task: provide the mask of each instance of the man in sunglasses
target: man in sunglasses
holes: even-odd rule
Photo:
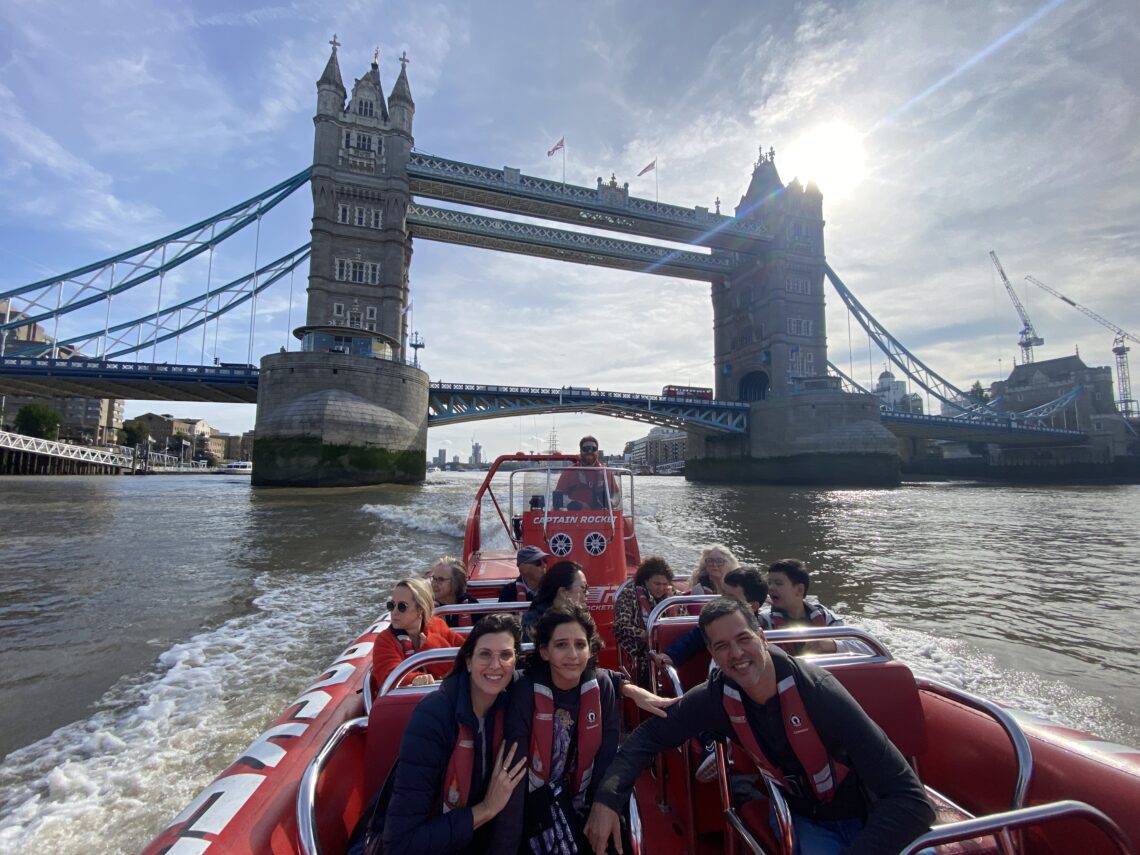
[[[620,505],[620,490],[615,476],[601,463],[599,445],[595,437],[587,435],[580,440],[579,447],[580,451],[578,464],[562,472],[555,490],[563,492],[567,502],[567,509],[604,509]]]
[[[499,590],[498,602],[533,602],[546,570],[546,561],[550,556],[536,546],[523,546],[516,554],[516,562],[520,573],[517,579],[507,583]]]

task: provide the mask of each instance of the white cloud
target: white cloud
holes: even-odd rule
[[[0,14],[10,34],[0,101],[0,199],[7,287],[91,260],[118,238],[120,249],[196,220],[275,183],[308,162],[315,86],[335,31],[346,85],[366,71],[373,45],[380,45],[382,78],[389,91],[407,49],[419,148],[461,160],[561,177],[561,159],[545,152],[561,135],[567,138],[567,180],[587,185],[614,172],[636,194],[679,204],[733,208],[747,184],[757,145],[775,146],[778,166],[794,161],[796,141],[812,127],[839,120],[865,132],[869,176],[849,197],[824,199],[828,259],[873,314],[924,360],[962,386],[1011,368],[1019,322],[993,278],[986,252],[996,248],[1016,285],[1029,272],[1130,330],[1140,329],[1133,282],[1140,255],[1140,85],[1132,69],[1140,45],[1129,0],[1072,0],[1047,8],[1034,0],[1016,0],[988,8],[881,1],[710,4],[686,15],[632,4],[591,2],[572,16],[555,4],[485,3],[474,13],[456,4],[355,1],[332,8],[313,2],[243,4],[209,13],[131,0],[111,20],[102,6],[10,4]],[[712,328],[708,286],[419,242],[412,269],[416,324],[429,343],[421,358],[433,377],[459,381],[583,385],[652,391],[669,381],[711,385]],[[643,427],[594,417],[543,416],[432,431],[465,451],[474,427],[490,452],[511,450],[556,427],[568,446],[577,430],[596,432],[611,451]],[[1039,358],[1080,350],[1089,363],[1108,364],[1110,335],[1047,294],[1030,291],[1027,304],[1047,343]],[[882,367],[857,329],[848,343],[846,311],[828,294],[831,359],[864,380]],[[263,260],[308,239],[303,199],[266,230]],[[256,349],[275,352],[287,333],[285,297],[273,293],[260,302]],[[219,347],[245,359],[249,316],[220,324]],[[215,276],[238,276],[253,247],[221,251]],[[659,171],[636,180],[635,173],[656,156]],[[189,275],[175,284],[180,295],[195,286]]]

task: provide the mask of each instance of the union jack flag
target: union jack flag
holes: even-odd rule
[[[554,155],[558,151],[564,148],[565,142],[565,137],[562,137],[548,152],[548,157]]]

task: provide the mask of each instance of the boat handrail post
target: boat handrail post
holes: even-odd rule
[[[911,842],[899,855],[914,855],[929,846],[971,839],[999,832],[1003,834],[1011,830],[1068,818],[1083,818],[1099,829],[1114,843],[1119,851],[1128,855],[1134,851],[1119,825],[1103,812],[1087,803],[1075,800],[1062,800],[935,826],[930,831]]]
[[[298,830],[298,841],[302,855],[320,855],[321,850],[317,834],[318,823],[316,811],[316,791],[321,771],[328,760],[344,740],[353,732],[367,729],[368,716],[348,720],[340,725],[326,741],[306,766],[298,787],[296,799],[296,815]]]
[[[377,693],[377,697],[385,696],[397,688],[417,691],[432,690],[440,684],[438,680],[431,684],[423,686],[400,686],[400,681],[410,673],[430,664],[454,661],[459,648],[435,648],[415,653],[400,662],[386,677]]]

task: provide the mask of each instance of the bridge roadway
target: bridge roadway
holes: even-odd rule
[[[559,412],[589,412],[664,426],[726,434],[747,433],[750,406],[745,403],[674,398],[656,395],[595,390],[568,386],[563,388],[436,383],[431,384],[429,395],[429,425],[434,426],[501,417]],[[256,403],[258,369],[251,366],[211,366],[116,362],[92,359],[55,359],[32,357],[0,357],[0,395],[43,397],[66,396],[197,402]],[[1080,445],[1089,442],[1086,432],[1032,427],[1001,421],[979,421],[885,412],[881,422],[897,436],[1030,446]]]

